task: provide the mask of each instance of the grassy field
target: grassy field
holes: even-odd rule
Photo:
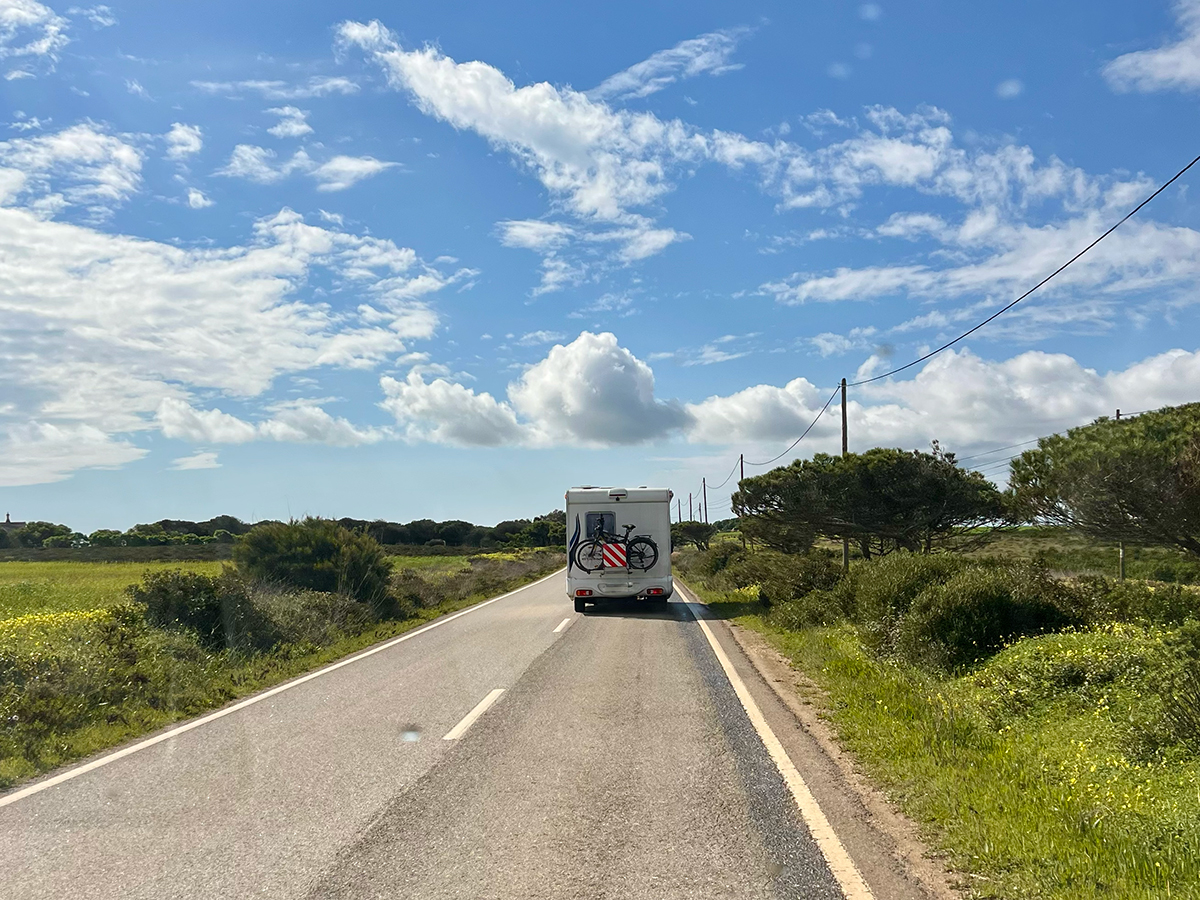
[[[165,629],[149,625],[137,605],[128,604],[125,589],[149,571],[180,568],[211,576],[221,572],[222,562],[0,562],[0,790],[69,762],[262,689],[540,577],[564,564],[563,553],[529,551],[463,556],[394,556],[393,585],[403,603],[395,618],[374,619],[368,607],[345,597],[267,587],[255,602],[281,637],[266,650],[206,649],[191,631]]]
[[[215,561],[148,562],[0,561],[0,621],[31,614],[95,610],[108,607],[125,599],[124,591],[127,586],[140,580],[145,572],[179,568],[211,575],[220,572],[223,563]]]
[[[1181,679],[1200,650],[1197,589],[1131,579],[1122,589],[1169,595],[1192,607],[1187,615],[1144,605],[1129,620],[1105,619],[1016,639],[972,664],[947,670],[920,666],[899,654],[870,650],[863,610],[804,625],[782,614],[787,605],[764,608],[757,583],[737,588],[724,570],[714,576],[706,565],[720,554],[703,555],[689,549],[678,554],[687,582],[716,614],[760,633],[818,688],[813,698],[861,767],[922,829],[929,846],[945,854],[969,897],[1110,900],[1200,897],[1200,681]],[[1022,529],[990,545],[981,555],[1018,560],[1057,560],[1054,573],[1114,574],[1094,567],[1110,560],[1108,548],[1055,531]],[[1146,568],[1168,566],[1178,581],[1192,563],[1167,550],[1142,554]],[[860,575],[875,564],[853,563]]]

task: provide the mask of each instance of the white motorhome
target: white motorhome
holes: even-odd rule
[[[566,528],[569,558],[566,586],[576,611],[584,612],[587,604],[612,599],[638,598],[654,602],[666,602],[673,592],[671,572],[670,504],[673,494],[669,489],[640,487],[634,488],[583,486],[569,489],[566,494]],[[628,545],[622,546],[620,541],[610,542],[601,556],[593,542],[601,533],[628,538]],[[657,552],[652,565],[641,569],[652,557],[647,539]],[[580,559],[580,546],[593,552],[589,559]]]

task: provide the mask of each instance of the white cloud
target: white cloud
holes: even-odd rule
[[[520,444],[531,446],[583,445],[604,446],[641,443],[662,438],[689,425],[689,416],[678,403],[654,398],[654,376],[649,367],[617,342],[615,335],[584,332],[571,344],[554,346],[543,360],[526,370],[518,380],[509,385],[507,403],[440,378],[427,382],[415,370],[402,382],[385,377],[381,382],[387,399],[380,405],[393,414],[410,439],[462,445],[489,446]]]
[[[306,121],[308,112],[291,105],[287,106],[268,109],[267,112],[280,117],[280,121],[275,125],[267,129],[268,133],[280,138],[291,137],[299,137],[313,132],[313,128]]]
[[[383,161],[368,156],[358,157],[339,155],[312,169],[310,175],[318,181],[318,191],[334,191],[346,189],[364,179],[372,177],[390,168],[395,167],[399,163]]]
[[[880,5],[875,3],[868,3],[859,6],[859,17],[866,21],[876,21],[880,19],[882,15],[882,9]]]
[[[563,223],[538,220],[511,220],[498,223],[501,241],[505,246],[540,251],[556,250],[566,245],[577,233],[575,229]]]
[[[193,455],[174,459],[170,468],[179,471],[196,470],[220,468],[222,464],[218,463],[218,453],[213,451],[199,451]]]
[[[305,84],[294,85],[278,80],[250,80],[235,82],[214,82],[196,81],[190,82],[193,86],[207,93],[235,96],[250,92],[257,93],[268,99],[279,100],[299,99],[337,95],[349,95],[359,92],[358,84],[347,78],[340,76],[312,76]]]
[[[226,166],[216,171],[217,175],[243,178],[262,184],[272,184],[283,180],[296,172],[307,174],[317,181],[317,189],[323,191],[343,190],[366,178],[371,177],[399,164],[366,157],[336,156],[318,165],[303,148],[296,151],[291,158],[275,165],[277,154],[272,150],[252,145],[239,144],[235,147]]]
[[[189,188],[187,192],[187,202],[189,207],[193,209],[200,209],[212,206],[214,202],[198,189],[194,188]]]
[[[1155,49],[1139,51],[1123,55],[1113,60],[1104,67],[1103,74],[1113,88],[1120,91],[1193,90],[1200,88],[1200,0],[1176,0],[1175,11],[1183,34],[1179,40]]]
[[[149,93],[143,85],[136,79],[126,79],[125,82],[128,93],[143,99],[152,99]]]
[[[172,124],[170,131],[165,136],[167,147],[166,156],[170,159],[182,159],[199,152],[203,145],[202,132],[199,126],[176,122]]]
[[[524,442],[527,430],[517,422],[515,414],[507,403],[499,402],[489,393],[479,393],[439,377],[428,383],[414,370],[403,382],[386,376],[380,380],[386,399],[379,405],[393,415],[408,439],[461,446],[495,446]]]
[[[836,62],[829,65],[827,69],[827,74],[831,77],[844,80],[850,77],[852,70],[850,66],[841,62]]]
[[[699,160],[705,155],[704,143],[679,122],[663,122],[651,114],[616,111],[578,91],[540,83],[518,88],[499,70],[483,62],[459,63],[431,47],[410,51],[401,50],[394,37],[376,21],[366,25],[347,21],[338,28],[341,45],[363,47],[383,69],[391,85],[408,92],[421,110],[460,129],[474,130],[496,146],[509,151],[532,169],[551,193],[577,216],[600,221],[622,222],[631,208],[649,203],[669,190],[668,167],[686,160]]]
[[[313,403],[284,405],[265,400],[279,375],[329,367],[368,369],[407,353],[409,341],[431,337],[439,318],[422,297],[471,274],[469,270],[445,273],[421,261],[413,251],[384,240],[315,227],[288,209],[255,223],[253,239],[241,246],[188,249],[42,218],[26,209],[0,205],[0,397],[0,439],[17,442],[3,464],[8,478],[20,480],[16,460],[31,482],[66,476],[72,467],[65,438],[60,461],[42,463],[20,448],[63,434],[82,434],[76,467],[120,464],[144,453],[121,437],[154,428],[206,444],[254,439],[320,441],[343,445],[379,440],[384,433],[334,418]],[[193,394],[239,397],[253,413],[252,421],[194,405]],[[318,301],[307,296],[306,282],[319,276],[334,292]]]
[[[520,346],[535,346],[559,342],[565,339],[566,335],[559,332],[544,330],[535,331],[527,333],[515,341]]]
[[[140,187],[143,155],[139,149],[121,138],[107,133],[91,122],[71,127],[56,133],[0,142],[0,202],[19,197],[44,214],[50,214],[67,205],[86,206],[97,218],[106,215],[113,205],[123,202]]]
[[[1131,411],[1195,401],[1195,385],[1200,383],[1200,353],[1177,349],[1139,361],[1122,370],[1102,374],[1085,367],[1068,355],[1032,351],[1001,361],[984,360],[967,350],[945,352],[908,379],[892,379],[849,391],[849,432],[852,447],[891,446],[926,447],[933,438],[961,455],[994,445],[1015,443],[1086,422],[1119,408]],[[765,459],[782,448],[779,443],[793,440],[808,427],[832,392],[798,378],[781,388],[763,384],[723,397],[714,397],[686,407],[696,423],[687,436],[694,442],[728,446],[757,445]],[[835,401],[796,453],[805,456],[817,451],[834,452],[840,448],[840,422]]]
[[[1023,83],[1018,79],[1008,79],[999,83],[995,90],[997,97],[1004,99],[1011,99],[1020,95],[1024,89]]]
[[[77,470],[90,468],[109,469],[117,468],[140,459],[149,452],[124,440],[116,440],[99,429],[85,424],[75,423],[60,424],[33,421],[7,426],[0,436],[0,486],[5,487],[55,482],[65,479]]]
[[[67,10],[67,15],[84,17],[97,29],[115,26],[118,21],[111,8],[105,5],[98,5],[90,7],[72,7]]]
[[[712,32],[681,42],[671,49],[658,51],[645,60],[609,78],[589,92],[590,96],[602,99],[623,99],[644,97],[661,90],[678,80],[690,78],[706,73],[718,76],[743,67],[729,62],[739,40],[750,32],[746,27]]]
[[[254,424],[217,409],[197,410],[186,401],[175,398],[165,398],[160,404],[155,421],[165,437],[203,443],[243,443],[264,439],[287,442],[320,443],[336,446],[352,446],[376,442],[386,436],[385,432],[370,428],[358,428],[345,419],[333,417],[316,403],[305,401],[276,406],[271,417]]]
[[[41,59],[52,65],[70,40],[66,33],[68,22],[47,6],[33,0],[0,0],[0,59],[29,57]]]

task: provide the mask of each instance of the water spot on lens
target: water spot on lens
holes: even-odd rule
[[[412,723],[402,726],[402,740],[406,742],[415,742],[420,741],[422,732],[420,726]]]
[[[778,878],[783,873],[784,869],[783,865],[773,860],[770,860],[767,865],[768,874],[773,878]]]

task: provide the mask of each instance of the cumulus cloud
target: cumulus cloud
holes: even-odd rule
[[[68,205],[87,208],[95,217],[104,217],[116,205],[124,201],[140,187],[143,153],[138,147],[90,122],[74,126],[55,133],[0,142],[0,202],[18,199],[43,214],[51,214]]]
[[[473,446],[495,446],[504,444],[605,446],[642,443],[665,437],[688,426],[689,416],[678,402],[657,400],[654,395],[654,377],[650,367],[619,345],[614,334],[582,332],[571,344],[554,346],[543,360],[526,370],[520,378],[508,386],[506,402],[439,377],[427,383],[415,370],[403,382],[385,377],[381,382],[386,398],[381,405],[392,414],[410,439]]]
[[[200,209],[212,206],[214,202],[198,189],[194,188],[189,188],[187,192],[187,203],[190,208],[195,209]]]
[[[656,52],[646,59],[608,78],[588,94],[594,97],[614,100],[644,97],[661,90],[677,81],[704,74],[719,75],[742,68],[741,64],[730,63],[730,59],[740,39],[749,33],[748,27],[711,32],[682,42],[672,48]]]
[[[1113,60],[1104,67],[1103,73],[1111,86],[1118,91],[1195,90],[1200,87],[1200,0],[1176,0],[1175,12],[1182,34],[1179,40],[1158,48],[1128,53]]]
[[[1081,424],[1119,408],[1132,411],[1195,401],[1195,385],[1200,382],[1200,352],[1175,349],[1104,374],[1086,367],[1068,355],[1031,351],[1000,361],[984,359],[967,350],[944,352],[909,379],[896,378],[851,390],[848,417],[852,446],[881,446],[923,447],[936,438],[946,447],[963,454],[990,446],[1013,443]],[[715,445],[758,445],[766,455],[780,443],[793,440],[809,426],[833,391],[832,386],[818,388],[803,378],[782,387],[761,384],[727,396],[716,396],[686,407],[695,424],[687,433],[690,441]],[[835,452],[840,448],[840,416],[823,415],[806,440],[802,455],[818,451]]]
[[[166,134],[165,139],[167,146],[166,156],[170,159],[179,160],[198,153],[203,147],[202,131],[199,126],[176,122],[172,124],[170,131]]]
[[[448,273],[423,262],[412,250],[384,240],[311,225],[289,209],[256,222],[251,241],[241,246],[188,249],[42,218],[26,208],[0,206],[0,321],[0,397],[0,436],[7,435],[6,477],[27,483],[67,476],[72,467],[68,441],[40,462],[37,448],[64,435],[80,435],[75,467],[122,464],[145,453],[123,437],[152,429],[204,444],[257,440],[314,441],[347,446],[381,439],[384,433],[330,415],[313,401],[284,404],[265,400],[278,376],[329,367],[369,369],[405,354],[411,341],[431,337],[439,319],[424,297],[470,275],[469,269]],[[237,398],[253,412],[247,417],[196,404],[195,393]],[[348,299],[337,306],[306,297],[306,282],[317,275]]]
[[[218,82],[196,81],[190,83],[205,93],[237,97],[249,93],[256,93],[268,99],[277,100],[299,99],[337,95],[350,95],[359,92],[359,85],[351,80],[341,76],[313,76],[302,84],[291,84],[278,80],[249,80],[233,82]]]
[[[355,157],[338,155],[319,165],[302,147],[289,158],[276,164],[277,154],[272,150],[252,145],[241,144],[235,147],[227,164],[214,174],[242,178],[261,184],[272,184],[283,180],[295,173],[303,173],[317,181],[317,190],[326,191],[342,190],[399,164],[378,160],[372,157]]]
[[[278,116],[280,120],[277,124],[267,129],[268,133],[280,138],[291,137],[299,137],[313,132],[313,128],[306,121],[308,112],[291,105],[287,106],[268,109],[267,113]]]
[[[149,452],[125,440],[116,439],[95,427],[79,423],[28,422],[9,425],[0,436],[0,486],[7,487],[61,481],[80,469],[115,469],[140,459]]]

